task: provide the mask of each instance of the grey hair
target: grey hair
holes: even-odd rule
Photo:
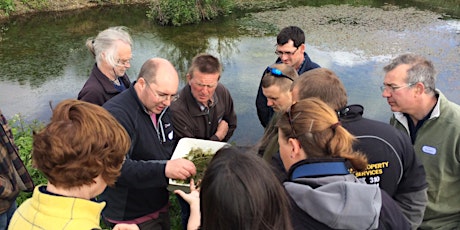
[[[403,54],[399,56],[394,59],[387,65],[382,69],[387,73],[402,64],[410,65],[410,67],[407,71],[407,83],[411,84],[419,82],[423,83],[425,87],[425,93],[433,93],[436,88],[435,86],[436,78],[436,72],[433,64],[431,61],[420,55],[407,53],[409,54]]]
[[[86,45],[95,58],[98,65],[103,61],[102,53],[105,53],[105,61],[111,66],[115,67],[117,62],[116,57],[117,59],[117,46],[116,42],[121,41],[128,44],[132,47],[132,39],[128,32],[128,28],[123,26],[117,26],[115,27],[111,27],[101,32],[94,38],[92,37],[87,39]]]

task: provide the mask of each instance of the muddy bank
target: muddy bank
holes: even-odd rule
[[[0,10],[0,23],[5,22],[13,18],[20,17],[27,17],[32,15],[36,13],[44,12],[57,13],[87,8],[124,4],[128,6],[131,4],[146,4],[152,1],[150,0],[127,0],[123,1],[109,0],[105,1],[87,0],[50,0],[38,2],[25,2],[17,0],[13,0],[14,8],[15,9],[7,13],[3,10]]]
[[[125,5],[128,7],[135,4],[147,5],[158,0],[122,0],[124,1],[116,0],[48,0],[37,3],[29,3],[18,0],[13,0],[14,10],[8,13],[0,9],[0,23],[5,22],[13,18],[20,17],[27,17],[32,15],[36,13],[45,12],[53,13],[58,14],[63,12],[87,8],[108,6],[115,5]],[[247,8],[256,7],[263,8],[267,5],[273,5],[270,0],[235,0],[234,2],[237,7],[243,8]]]

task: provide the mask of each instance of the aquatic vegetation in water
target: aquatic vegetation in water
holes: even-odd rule
[[[196,168],[196,174],[186,180],[176,180],[177,183],[184,184],[189,184],[191,179],[193,178],[196,183],[199,183],[203,176],[209,163],[214,155],[214,152],[210,149],[205,150],[199,147],[196,147],[191,149],[188,154],[182,158],[187,159],[193,162]]]

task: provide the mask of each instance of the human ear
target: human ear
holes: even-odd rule
[[[138,79],[138,83],[142,84],[141,85],[141,86],[146,87],[147,87],[147,82],[144,77],[142,77]]]
[[[186,77],[186,78],[189,85],[192,78],[190,74],[188,73],[187,72]]]
[[[306,49],[306,45],[305,44],[306,43],[302,44],[299,46],[299,50],[302,51],[302,55],[303,53]]]
[[[288,140],[289,146],[290,144],[291,158],[299,160],[305,159],[304,154],[304,152],[301,147],[300,142],[298,139],[294,138],[289,138]]]
[[[418,94],[419,95],[424,93],[425,91],[425,87],[423,83],[419,82],[415,84],[416,94]]]

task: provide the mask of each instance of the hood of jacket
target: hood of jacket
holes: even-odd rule
[[[284,186],[291,197],[296,202],[297,206],[318,221],[323,223],[334,229],[374,229],[378,227],[382,204],[381,191],[378,186],[361,183],[353,174],[344,174],[342,175],[330,175],[318,177],[298,177],[284,183]]]

